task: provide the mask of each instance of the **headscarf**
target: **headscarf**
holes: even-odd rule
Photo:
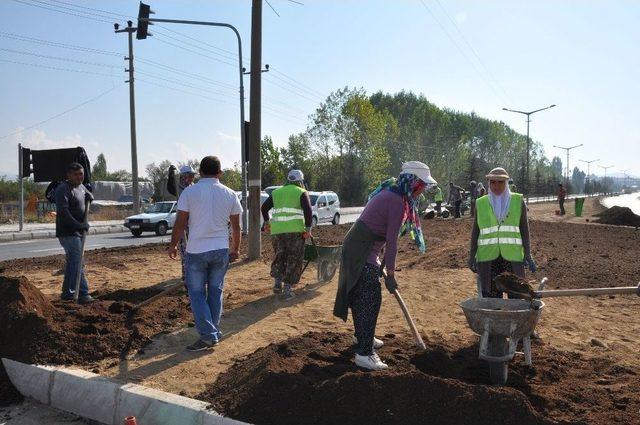
[[[510,204],[511,196],[509,185],[505,183],[505,189],[501,195],[495,195],[491,189],[491,187],[488,183],[489,191],[489,197],[491,205],[498,222],[502,222],[505,218],[508,212]]]
[[[408,233],[415,242],[421,253],[426,252],[426,246],[423,234],[420,226],[419,211],[418,213],[419,200],[412,197],[412,193],[415,185],[422,181],[414,174],[404,173],[406,174],[400,174],[398,178],[391,178],[380,183],[368,196],[368,201],[384,190],[388,190],[401,196],[404,202],[406,218],[401,227],[399,237]]]

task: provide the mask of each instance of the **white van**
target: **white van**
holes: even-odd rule
[[[312,209],[312,227],[322,223],[331,223],[335,225],[340,224],[340,203],[337,193],[330,191],[325,191],[321,192],[309,192]]]

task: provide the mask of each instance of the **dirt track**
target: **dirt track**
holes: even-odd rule
[[[208,389],[235,362],[251,357],[253,352],[272,343],[301,336],[308,331],[350,333],[352,327],[331,316],[336,281],[317,286],[313,266],[304,275],[303,282],[312,284],[292,302],[279,301],[270,292],[271,281],[266,260],[250,263],[229,272],[225,290],[224,338],[212,353],[190,354],[183,348],[197,336],[188,325],[188,314],[171,319],[165,315],[187,302],[183,293],[175,296],[176,306],[161,304],[142,314],[157,318],[146,330],[150,332],[174,329],[178,331],[158,336],[141,351],[119,361],[115,350],[103,358],[70,359],[64,360],[128,381],[138,382],[177,393],[214,399]],[[640,324],[637,318],[640,298],[616,296],[575,299],[549,299],[539,329],[544,340],[533,348],[534,367],[526,372],[521,356],[514,359],[511,385],[527,398],[536,411],[557,420],[582,421],[589,423],[633,423],[640,414],[639,378],[634,371],[640,369]],[[471,221],[438,220],[424,222],[428,253],[421,257],[406,238],[400,244],[398,280],[403,294],[422,334],[448,354],[433,359],[434,368],[421,372],[431,376],[458,379],[476,385],[483,382],[486,365],[474,359],[477,352],[477,339],[468,328],[457,303],[475,293],[475,276],[465,268]],[[585,219],[553,216],[553,204],[531,206],[533,255],[539,264],[539,270],[533,278],[550,277],[549,287],[571,288],[636,284],[640,277],[640,232],[630,228],[586,224],[593,207],[588,204]],[[119,302],[137,299],[129,290],[167,283],[179,276],[179,263],[168,260],[162,246],[97,251],[90,254],[87,262],[89,285],[103,297],[105,307],[115,299]],[[7,275],[24,275],[45,294],[57,295],[61,279],[58,274],[63,262],[61,256],[1,263]],[[398,346],[406,346],[410,337],[398,306],[388,294],[384,294],[378,335],[395,334]],[[316,233],[319,240],[328,243],[339,241],[349,226],[321,227]],[[447,375],[447,357],[470,367],[467,372]],[[383,358],[394,358],[393,345],[380,353]],[[121,332],[128,336],[132,330],[124,322]],[[266,257],[270,252],[270,244],[264,244]],[[75,314],[60,309],[62,315]]]

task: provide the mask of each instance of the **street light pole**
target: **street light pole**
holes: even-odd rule
[[[607,192],[607,169],[614,167],[612,165],[608,166],[604,166],[598,165],[599,167],[604,169],[604,187],[605,195]]]
[[[246,232],[248,228],[247,191],[247,186],[246,182],[247,176],[246,164],[248,159],[245,150],[245,142],[246,138],[245,129],[245,112],[244,108],[245,100],[244,94],[242,46],[241,37],[238,30],[232,24],[203,21],[179,20],[168,19],[149,18],[139,18],[139,22],[144,22],[148,23],[157,22],[194,25],[223,27],[231,29],[236,36],[238,45],[238,54],[239,60],[238,64],[239,76],[240,108],[241,153],[241,170],[243,182],[242,183],[242,199],[243,213],[242,217],[243,227],[243,232]],[[260,206],[258,200],[258,208]],[[253,123],[251,125],[253,129]]]
[[[583,146],[583,144],[573,146],[569,147],[563,147],[555,145],[552,145],[556,148],[562,149],[566,150],[566,170],[565,183],[568,187],[569,179],[569,152],[573,149]]]
[[[529,133],[530,125],[530,116],[535,113],[548,109],[552,108],[556,106],[556,104],[549,105],[551,106],[527,112],[524,111],[514,110],[506,108],[502,108],[502,110],[521,114],[526,115],[527,119],[526,155],[525,176],[524,188],[523,193],[526,197],[527,201],[529,200],[529,194],[530,190],[529,179],[530,153],[530,137]]]
[[[596,162],[600,160],[598,159],[594,159],[596,160],[588,160],[590,161],[584,160],[580,160],[578,161],[587,163],[587,168],[588,166],[587,173],[587,177],[586,181],[588,181],[589,185],[589,192],[591,188],[590,169],[590,165],[592,162]],[[586,189],[586,186],[585,189],[585,194],[589,194]]]

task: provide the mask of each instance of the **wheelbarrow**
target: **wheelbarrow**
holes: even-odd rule
[[[334,276],[340,263],[340,258],[342,246],[340,245],[335,245],[325,246],[316,244],[315,240],[312,236],[310,239],[311,243],[307,243],[305,246],[304,257],[305,264],[302,271],[303,273],[311,262],[317,262],[317,278],[318,282],[329,282]]]
[[[508,377],[508,364],[514,357],[518,343],[522,340],[526,364],[531,366],[532,362],[530,336],[535,329],[545,304],[538,298],[566,296],[608,295],[623,294],[636,294],[640,297],[640,286],[601,288],[554,290],[543,290],[547,277],[541,281],[537,291],[531,291],[528,299],[470,298],[460,304],[471,329],[480,336],[479,358],[489,362],[490,380],[493,384],[505,385]],[[525,293],[518,292],[519,297]]]

